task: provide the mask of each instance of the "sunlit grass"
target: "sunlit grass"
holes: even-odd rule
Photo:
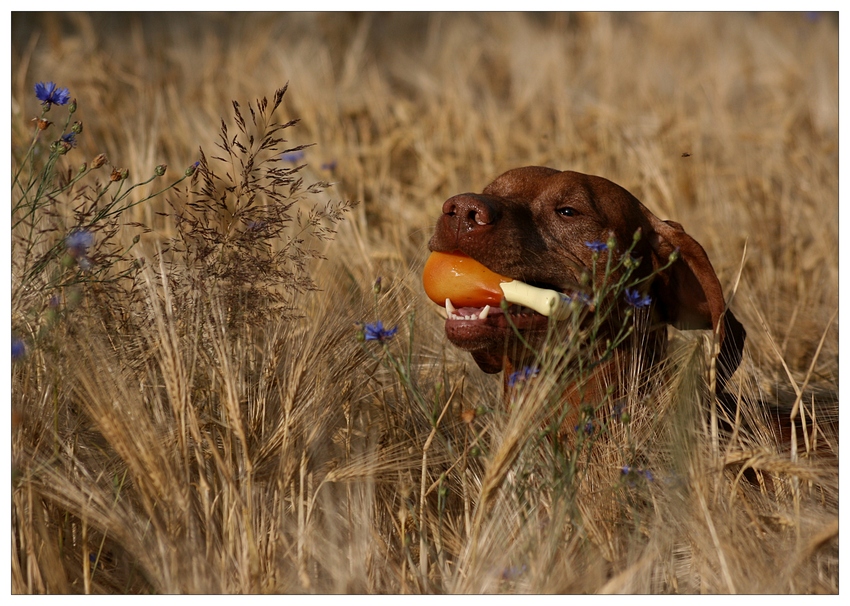
[[[506,592],[835,593],[838,589],[837,438],[829,431],[837,405],[837,24],[829,15],[14,15],[12,44],[12,158],[26,158],[39,124],[33,118],[54,120],[33,149],[38,173],[55,153],[55,189],[16,198],[18,216],[41,215],[12,225],[12,583],[14,593]],[[485,375],[443,336],[442,319],[422,291],[420,274],[434,221],[446,197],[480,189],[502,171],[531,163],[605,176],[629,189],[659,217],[683,224],[705,246],[727,295],[740,272],[733,307],[749,336],[741,368],[728,387],[743,402],[726,432],[710,414],[703,335],[675,333],[665,373],[626,378],[626,405],[614,410],[610,401],[575,423],[576,431],[564,442],[546,430],[563,387],[557,362],[577,354],[562,350],[504,393],[501,378]],[[44,116],[34,83],[52,81],[68,89],[78,106],[54,105]],[[796,420],[794,435],[776,436],[764,403]],[[71,131],[75,120],[85,125],[69,147],[49,147]]]

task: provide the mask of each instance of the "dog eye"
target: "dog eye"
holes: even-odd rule
[[[577,215],[578,213],[574,208],[570,207],[557,208],[556,211],[559,215],[566,217],[571,217]]]

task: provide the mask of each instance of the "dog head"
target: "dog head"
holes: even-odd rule
[[[588,281],[618,280],[623,269],[610,271],[609,255],[616,262],[631,246],[630,257],[640,262],[629,278],[648,278],[640,287],[644,296],[649,295],[654,319],[682,329],[714,329],[721,340],[718,379],[724,384],[740,362],[745,332],[726,307],[722,289],[704,249],[676,223],[660,220],[624,188],[600,177],[542,167],[527,167],[511,170],[498,177],[480,193],[459,194],[445,201],[428,248],[434,253],[446,253],[462,260],[468,257],[492,272],[501,282],[514,281],[572,297],[589,289]],[[446,291],[436,286],[464,272],[449,268],[435,269],[426,266],[426,290],[437,303],[445,293],[451,307],[445,330],[451,342],[470,352],[484,372],[498,373],[519,347],[511,322],[528,343],[545,334],[550,318],[525,308],[509,307],[510,323],[498,305],[498,291],[485,298],[464,297],[463,286]],[[485,301],[496,303],[481,317]],[[454,291],[465,304],[451,300]],[[602,244],[614,244],[613,251]]]

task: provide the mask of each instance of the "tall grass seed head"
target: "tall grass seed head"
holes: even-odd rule
[[[81,291],[79,287],[75,286],[68,289],[66,296],[66,308],[72,309],[78,306],[82,301],[83,296]]]

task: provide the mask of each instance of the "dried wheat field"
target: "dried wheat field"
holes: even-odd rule
[[[838,593],[838,17],[833,14],[465,14],[184,14],[12,13],[12,100],[12,494],[11,573],[13,593]],[[500,376],[483,374],[468,355],[447,343],[438,308],[424,296],[421,277],[428,239],[444,199],[461,192],[478,191],[506,169],[536,164],[604,176],[627,188],[659,217],[678,221],[705,247],[749,339],[730,389],[741,399],[737,418],[721,425],[707,389],[709,334],[675,333],[669,376],[625,402],[629,414],[600,416],[601,430],[565,445],[546,433],[542,420],[556,389],[543,373],[504,398]],[[793,429],[780,437],[770,417]]]

